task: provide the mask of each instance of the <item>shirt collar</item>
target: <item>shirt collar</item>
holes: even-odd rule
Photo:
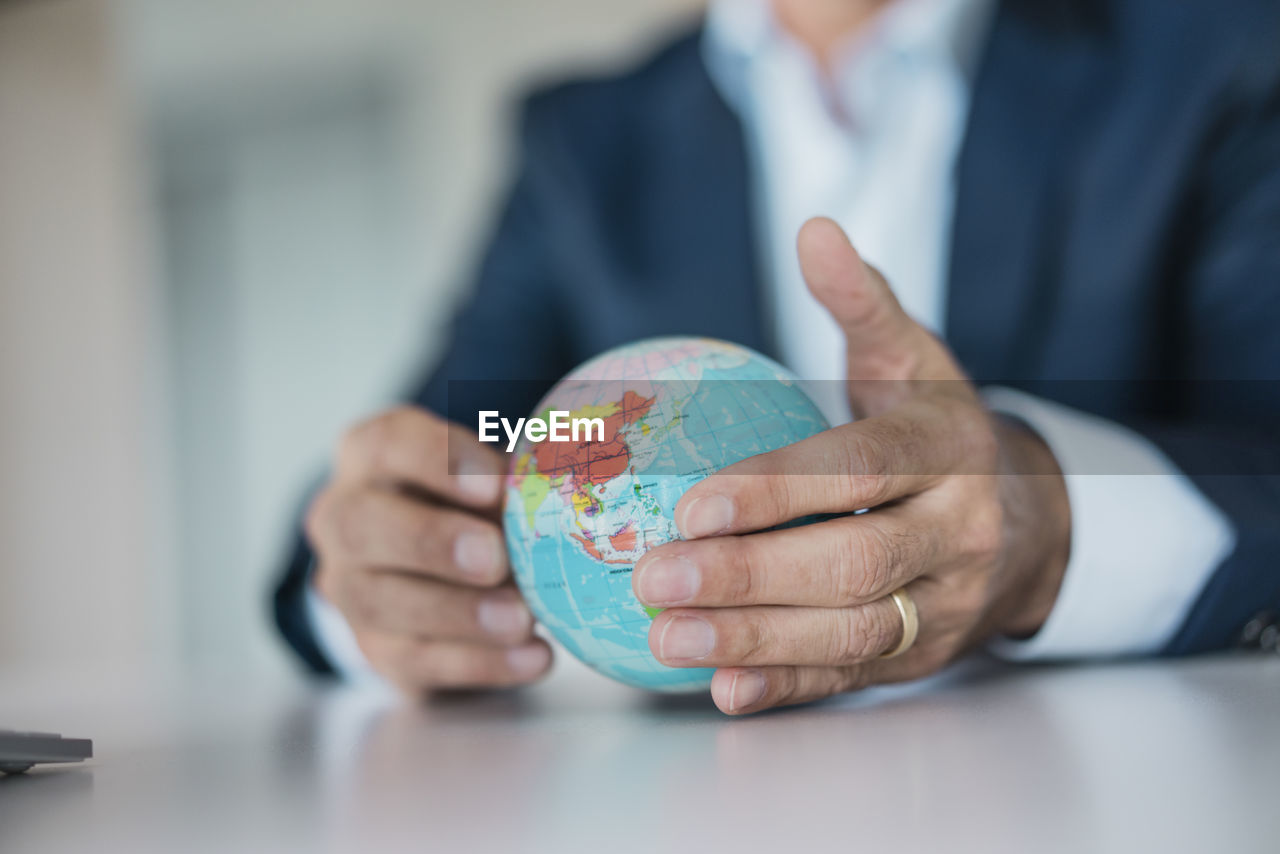
[[[860,33],[839,51],[837,75],[863,61],[894,55],[943,64],[957,72],[965,80],[972,79],[988,31],[996,0],[894,0]],[[715,85],[734,109],[743,110],[749,96],[750,68],[769,48],[788,39],[774,18],[770,0],[711,0],[702,44],[703,56]]]

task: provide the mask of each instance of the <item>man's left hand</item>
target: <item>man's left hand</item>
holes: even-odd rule
[[[635,565],[633,587],[642,603],[665,609],[650,627],[650,648],[659,661],[675,667],[717,667],[711,693],[722,712],[737,714],[808,701],[874,684],[915,679],[936,671],[993,635],[1023,637],[1034,634],[1049,614],[1061,583],[1069,551],[1070,517],[1064,481],[1051,452],[1029,428],[990,413],[945,346],[903,312],[883,278],[860,258],[836,223],[818,218],[805,224],[798,238],[799,259],[809,288],[841,326],[846,336],[850,402],[859,419],[784,448],[728,467],[691,488],[676,506],[676,520],[685,539],[652,550]],[[902,587],[915,603],[920,625],[917,641],[899,657],[883,658],[902,641],[903,618],[890,594]],[[837,517],[779,530],[786,522],[828,513]]]

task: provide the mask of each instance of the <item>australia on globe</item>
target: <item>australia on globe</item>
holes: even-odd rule
[[[506,486],[504,527],[515,578],[533,614],[563,646],[595,670],[625,683],[655,691],[682,692],[706,689],[713,671],[708,668],[668,668],[650,653],[647,630],[658,611],[642,605],[633,595],[630,576],[635,562],[650,549],[680,537],[673,515],[677,503],[687,489],[713,472],[745,458],[781,448],[828,428],[825,418],[791,373],[771,360],[744,347],[713,339],[673,337],[646,340],[612,349],[581,365],[555,385],[537,407],[536,416],[567,410],[572,418],[604,419],[604,434],[573,442],[531,442],[526,435],[516,445]]]

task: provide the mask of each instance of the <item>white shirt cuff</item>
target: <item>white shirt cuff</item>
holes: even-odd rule
[[[1018,660],[1145,655],[1157,652],[1171,640],[1217,567],[1235,548],[1236,534],[1229,521],[1163,453],[1140,434],[1107,420],[1007,388],[995,387],[983,391],[988,406],[994,411],[1018,417],[1035,430],[1050,448],[1063,472],[1071,510],[1070,556],[1061,589],[1048,619],[1036,635],[1026,640],[996,639],[990,649],[1003,659]]]
[[[322,653],[341,679],[354,683],[386,684],[384,680],[370,666],[359,647],[350,626],[340,612],[309,583],[305,587],[304,607],[314,638]]]

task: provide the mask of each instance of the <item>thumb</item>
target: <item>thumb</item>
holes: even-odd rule
[[[972,396],[970,385],[947,348],[934,336],[905,313],[882,274],[862,259],[839,226],[828,218],[814,218],[805,223],[798,234],[797,247],[802,272],[812,294],[825,307],[843,330],[846,341],[848,392],[854,412],[863,417],[886,411],[908,398],[927,393],[928,389]]]
[[[905,380],[914,378],[919,371],[920,328],[904,311],[881,274],[862,259],[840,227],[828,218],[815,218],[807,221],[798,233],[797,248],[801,270],[811,293],[826,308],[845,334],[848,357],[848,376],[850,380]]]

